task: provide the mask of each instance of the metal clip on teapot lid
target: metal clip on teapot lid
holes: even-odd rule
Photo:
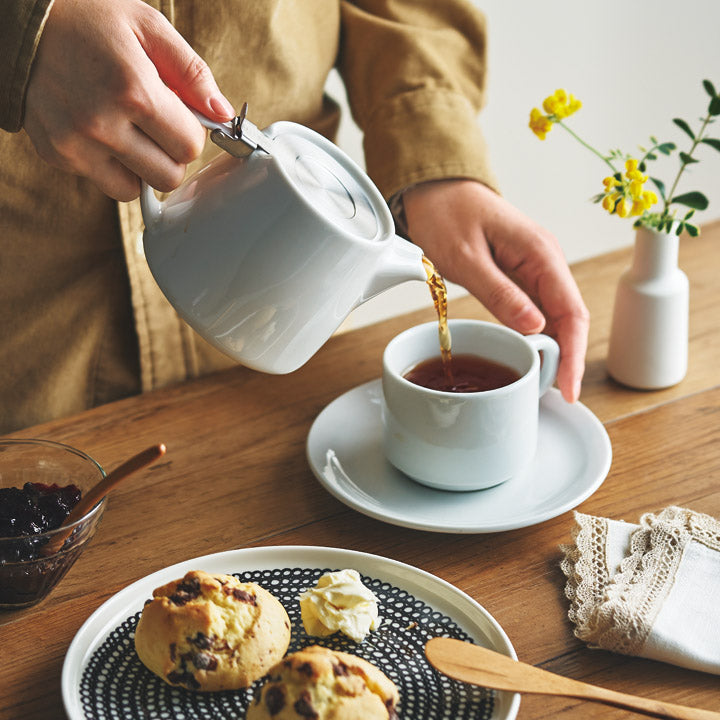
[[[244,102],[240,115],[233,119],[231,126],[212,123],[210,137],[214,143],[234,157],[246,157],[253,151],[259,148],[267,153],[271,153],[272,140],[247,119],[248,103]],[[199,116],[204,125],[208,123],[206,118]]]

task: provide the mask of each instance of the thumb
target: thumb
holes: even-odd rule
[[[233,107],[220,91],[208,65],[192,48],[169,22],[165,22],[158,26],[147,28],[139,38],[141,44],[146,53],[155,66],[162,81],[188,105],[212,120],[220,122],[232,119],[235,115]]]

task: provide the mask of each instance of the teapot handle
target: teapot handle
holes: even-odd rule
[[[148,185],[145,181],[141,179],[141,185],[140,200],[142,217],[146,228],[151,228],[159,222],[162,216],[164,204],[158,200],[152,187]]]
[[[221,123],[211,120],[196,110],[187,106],[188,108],[200,123],[209,130],[219,130],[224,133],[232,135],[234,131],[233,126],[233,121],[228,121],[224,123]]]
[[[147,184],[144,180],[141,180],[141,189],[140,198],[142,215],[146,227],[153,227],[160,219],[163,212],[163,203],[158,200],[152,187]],[[224,135],[232,135],[233,131],[233,122],[220,123],[211,120],[196,110],[188,106],[188,108],[202,125],[212,132],[216,130],[220,132]]]
[[[266,135],[247,119],[247,103],[244,103],[240,115],[232,121],[221,123],[211,120],[193,108],[187,106],[200,123],[210,131],[211,140],[217,145],[235,157],[245,157],[258,148],[270,153],[272,145],[272,139]],[[157,198],[153,190],[145,181],[141,181],[141,208],[146,227],[154,226],[160,219],[163,211],[163,204]]]

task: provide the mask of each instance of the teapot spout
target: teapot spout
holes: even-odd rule
[[[422,261],[423,251],[417,246],[399,236],[394,235],[389,246],[380,259],[374,275],[370,280],[363,294],[361,303],[392,287],[406,281],[415,280],[427,281],[427,275]]]

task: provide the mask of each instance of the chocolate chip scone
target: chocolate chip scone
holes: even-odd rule
[[[397,717],[396,709],[399,699],[397,688],[378,668],[361,658],[350,654],[313,645],[287,656],[271,669],[267,680],[248,710],[246,720],[294,720],[311,718],[318,720],[393,720]]]
[[[183,577],[154,590],[152,599],[145,605],[135,633],[135,645],[138,656],[145,666],[168,683],[199,691],[229,690],[247,687],[268,672],[286,653],[290,638],[290,621],[284,608],[274,596],[255,583],[243,583],[229,575],[211,575],[201,571],[190,571]]]

